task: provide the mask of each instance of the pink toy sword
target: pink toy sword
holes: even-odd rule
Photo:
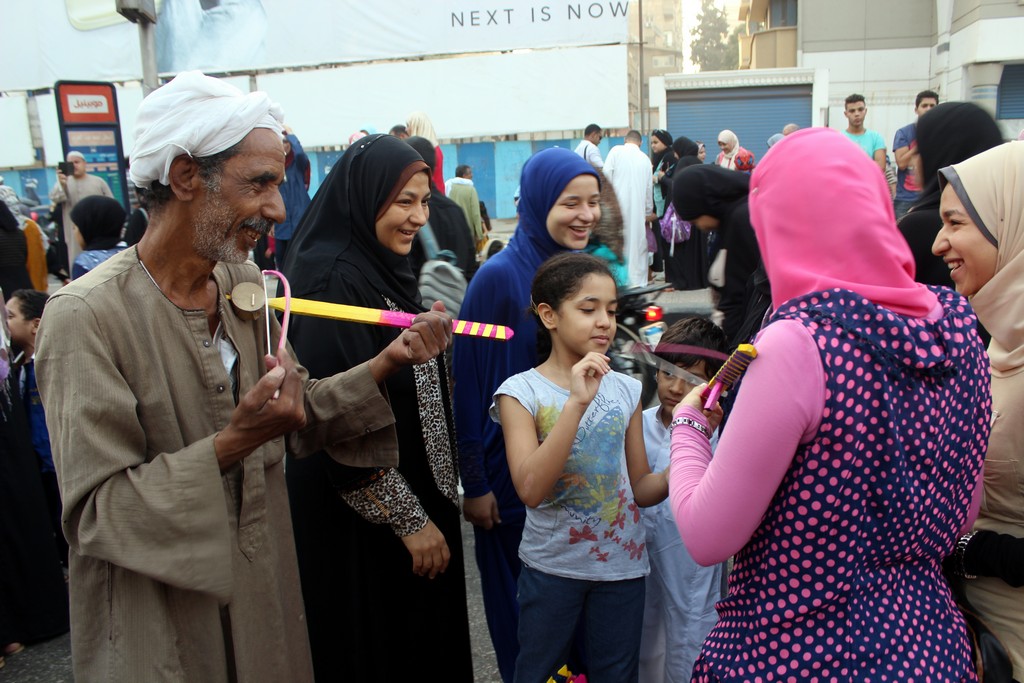
[[[413,324],[415,314],[301,299],[290,299],[290,311],[297,315],[306,315],[352,322],[407,328]],[[514,331],[508,326],[459,320],[452,320],[452,331],[457,334],[506,341],[513,337]],[[268,306],[277,310],[288,311],[288,297],[277,297],[267,301]]]

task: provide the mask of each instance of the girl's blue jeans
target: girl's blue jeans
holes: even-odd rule
[[[518,597],[520,608],[519,631],[520,652],[516,661],[515,683],[544,683],[566,663],[577,624],[584,630],[587,683],[635,683],[638,678],[638,660],[645,596],[645,581],[643,577],[617,581],[595,581],[565,578],[551,575],[533,569],[523,563],[518,582]]]

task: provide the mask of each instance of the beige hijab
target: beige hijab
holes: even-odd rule
[[[1001,145],[940,171],[944,180],[953,185],[958,196],[983,231],[994,238],[998,251],[995,274],[972,298],[971,302],[981,323],[992,335],[989,351],[993,377],[1008,377],[1024,371],[1024,193],[1024,141],[1015,141]]]
[[[1024,466],[1024,424],[1020,419],[1024,405],[1024,233],[1024,197],[1019,193],[1024,179],[1024,141],[1002,144],[954,166],[940,170],[940,184],[950,183],[979,228],[998,247],[995,274],[971,299],[980,321],[992,334],[990,345],[993,422],[984,464],[984,493],[980,514],[974,528],[1024,538],[1024,491],[1018,481]],[[1017,680],[1024,680],[1024,620],[1020,608],[1024,589],[1011,587],[998,578],[984,576],[965,584],[968,598],[1009,651]]]
[[[408,131],[410,137],[422,137],[427,139],[434,147],[439,146],[437,135],[430,119],[427,114],[421,111],[409,113],[406,123]]]

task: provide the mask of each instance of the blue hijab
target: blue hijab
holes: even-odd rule
[[[567,185],[576,177],[586,174],[592,175],[600,181],[600,177],[593,167],[580,156],[565,148],[550,148],[541,151],[530,157],[524,166],[521,176],[518,227],[505,250],[516,256],[522,266],[530,271],[529,277],[531,281],[535,271],[545,260],[566,249],[554,241],[548,232],[546,222],[548,214]]]
[[[549,235],[546,224],[548,214],[567,185],[579,175],[592,175],[600,181],[600,176],[589,163],[568,149],[550,148],[533,155],[524,166],[521,177],[518,226],[507,246],[485,262],[471,281],[460,311],[460,319],[508,325],[516,332],[512,340],[503,342],[460,337],[455,340],[453,370],[455,380],[454,403],[460,454],[460,474],[467,496],[476,497],[492,491],[496,496],[503,522],[522,521],[524,513],[508,473],[503,437],[500,427],[487,416],[495,391],[505,379],[536,366],[536,321],[528,312],[531,282],[538,267],[551,256],[566,250]]]

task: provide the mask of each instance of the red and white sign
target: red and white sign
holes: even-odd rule
[[[56,88],[59,99],[63,121],[67,123],[117,123],[117,115],[114,88],[109,84],[58,83]]]
[[[83,94],[79,95],[68,95],[68,111],[73,114],[105,114],[110,112],[109,101],[106,97],[95,95],[90,95]]]

